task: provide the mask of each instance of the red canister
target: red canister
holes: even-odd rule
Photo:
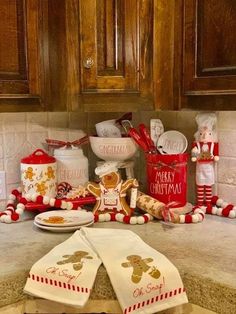
[[[155,154],[146,154],[147,170],[147,177],[148,193],[149,195],[166,204],[172,202],[176,202],[176,206],[171,207],[180,207],[186,205],[187,189],[187,165],[188,155],[186,154],[167,155]]]

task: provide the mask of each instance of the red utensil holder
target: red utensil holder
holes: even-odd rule
[[[166,204],[172,202],[176,202],[176,205],[170,207],[181,207],[185,205],[187,201],[186,199],[187,195],[187,166],[188,154],[167,155],[155,154],[146,154],[147,172],[147,179],[148,193],[149,195]]]

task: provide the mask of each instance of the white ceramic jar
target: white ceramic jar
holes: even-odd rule
[[[33,195],[31,194],[37,193],[43,196],[54,197],[56,196],[57,178],[56,174],[57,166],[56,159],[48,154],[39,148],[30,155],[26,157],[21,159],[21,177],[22,195],[24,196],[27,194]]]
[[[82,149],[73,147],[74,148],[62,148],[54,150],[54,156],[57,161],[57,175],[58,185],[62,182],[67,182],[73,187],[78,187],[79,185],[83,185],[88,182],[88,160],[86,156],[84,156]]]

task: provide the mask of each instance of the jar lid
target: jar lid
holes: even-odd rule
[[[56,161],[57,160],[53,157],[49,155],[44,151],[41,149],[37,149],[30,155],[21,159],[21,163],[32,164],[42,164],[55,163]]]
[[[66,156],[76,157],[83,156],[83,152],[81,148],[58,148],[60,149],[55,149],[54,151],[54,155],[55,157]]]

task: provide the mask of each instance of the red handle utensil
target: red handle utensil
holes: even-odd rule
[[[122,125],[125,130],[127,134],[128,135],[133,138],[136,143],[146,152],[150,151],[149,150],[149,148],[146,142],[140,135],[136,129],[134,128],[129,120],[123,120],[122,123]]]
[[[139,130],[142,137],[145,141],[147,145],[148,149],[149,152],[152,153],[156,153],[157,151],[157,150],[153,141],[151,138],[150,132],[149,131],[146,126],[142,123],[139,126]]]

